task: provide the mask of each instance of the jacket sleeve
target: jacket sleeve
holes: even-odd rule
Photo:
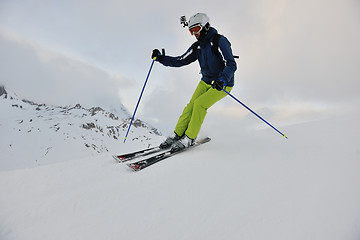
[[[233,55],[230,42],[228,40],[226,37],[222,36],[219,40],[219,47],[221,54],[222,54],[225,61],[225,67],[221,73],[220,74],[219,78],[225,81],[225,83],[227,83],[231,82],[234,76],[234,72],[236,71],[237,67],[237,65],[233,56]]]
[[[161,63],[165,66],[174,67],[179,67],[187,65],[197,60],[197,57],[195,52],[194,51],[193,47],[194,43],[183,55],[176,57],[167,56],[163,56],[160,62]]]

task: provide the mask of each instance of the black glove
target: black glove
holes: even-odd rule
[[[152,59],[157,58],[154,60],[158,61],[161,61],[162,57],[163,57],[158,49],[154,49],[152,53],[151,59],[152,57]]]
[[[212,88],[213,88],[219,91],[223,91],[222,90],[224,87],[224,81],[220,79],[215,79],[217,80],[213,80],[211,83]]]

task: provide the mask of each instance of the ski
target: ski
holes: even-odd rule
[[[160,147],[156,146],[154,147],[145,149],[129,153],[120,155],[113,155],[113,158],[117,161],[121,163],[132,160],[135,158],[140,157],[146,156],[152,154],[157,153],[163,150],[167,150],[165,149],[161,149]]]
[[[156,163],[160,161],[175,155],[184,151],[189,150],[195,147],[208,142],[212,139],[209,138],[209,136],[198,141],[193,145],[188,148],[175,152],[171,152],[171,150],[167,150],[164,152],[148,158],[143,160],[142,160],[132,163],[126,164],[135,171],[139,171]]]

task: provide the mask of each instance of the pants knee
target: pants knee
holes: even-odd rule
[[[202,99],[198,99],[194,101],[194,109],[204,109],[206,112],[207,109],[204,105],[202,101],[200,100]]]

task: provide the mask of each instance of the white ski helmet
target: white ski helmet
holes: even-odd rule
[[[189,29],[197,25],[202,25],[200,26],[205,27],[208,22],[209,24],[209,18],[206,14],[202,13],[197,13],[191,17],[190,18],[188,22],[188,25]]]

